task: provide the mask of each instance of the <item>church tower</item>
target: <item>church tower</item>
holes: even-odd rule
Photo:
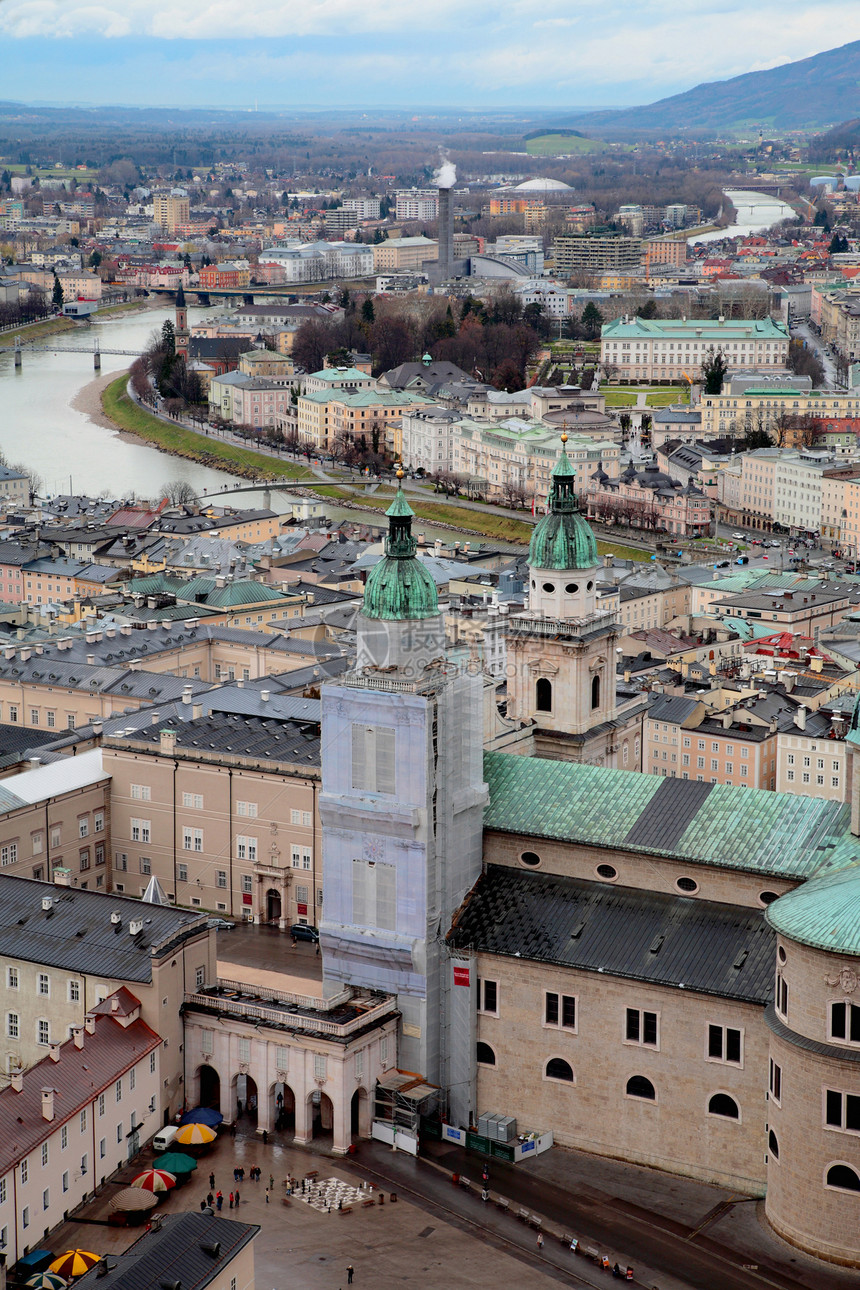
[[[175,352],[187,361],[188,356],[189,334],[187,320],[187,307],[182,283],[180,282],[176,295],[175,306]]]
[[[600,565],[594,533],[579,511],[575,494],[576,475],[565,448],[567,434],[562,434],[562,452],[553,473],[548,512],[534,527],[529,550],[529,610],[511,617],[508,638],[508,718],[534,726],[534,749],[538,756],[616,766],[622,766],[617,718],[615,652],[619,629],[612,613],[598,607],[597,578]],[[623,764],[634,770],[632,745]]]
[[[444,628],[434,582],[418,557],[412,529],[413,514],[400,485],[390,508],[384,557],[370,570],[358,619],[356,670],[322,687],[322,819],[325,904],[320,928],[325,988],[334,993],[343,984],[395,993],[401,1020],[397,1065],[441,1086],[455,1124],[474,1116],[474,973],[454,970],[444,939],[454,914],[481,871],[483,808],[487,798],[482,759],[482,677],[459,671],[445,658]]]

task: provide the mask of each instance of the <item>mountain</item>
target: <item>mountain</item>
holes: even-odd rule
[[[593,130],[631,130],[700,129],[719,130],[734,126],[792,129],[829,126],[860,114],[860,40],[765,71],[748,73],[725,81],[700,84],[692,89],[645,106],[590,114],[571,119],[571,124]]]

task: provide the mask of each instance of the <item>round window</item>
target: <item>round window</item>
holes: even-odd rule
[[[587,591],[591,592],[594,588],[594,582],[590,580],[587,584]]]
[[[782,964],[786,963],[786,958],[787,958],[785,949],[781,946],[779,946],[777,952],[778,961]]]
[[[548,582],[543,584],[543,590],[550,593],[555,591],[555,585]]]
[[[565,588],[566,593],[570,594],[574,594],[578,592],[579,588],[578,584],[574,583],[568,583]]]
[[[536,853],[529,851],[521,853],[520,859],[523,864],[532,867],[538,866],[541,862],[540,856]]]
[[[531,583],[531,587],[532,589],[536,589],[536,580],[532,578]]]
[[[759,894],[759,900],[761,904],[766,906],[778,899],[778,894],[771,891],[764,891]]]
[[[688,877],[681,877],[676,880],[676,886],[678,890],[688,893],[693,893],[698,891],[698,885],[696,881]]]
[[[596,874],[601,878],[607,880],[614,880],[617,876],[617,871],[611,864],[599,864],[596,869]]]

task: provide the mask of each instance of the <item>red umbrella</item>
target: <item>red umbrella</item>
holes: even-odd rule
[[[152,1192],[165,1192],[176,1186],[176,1176],[164,1170],[150,1169],[145,1171],[133,1179],[130,1185],[148,1190]]]

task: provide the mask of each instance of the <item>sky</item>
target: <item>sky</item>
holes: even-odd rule
[[[588,0],[361,0],[168,0],[0,0],[0,98],[26,102],[267,108],[337,107],[603,107],[651,102],[694,85],[772,67],[860,38],[860,7],[855,0],[757,0],[608,0],[599,6]]]

